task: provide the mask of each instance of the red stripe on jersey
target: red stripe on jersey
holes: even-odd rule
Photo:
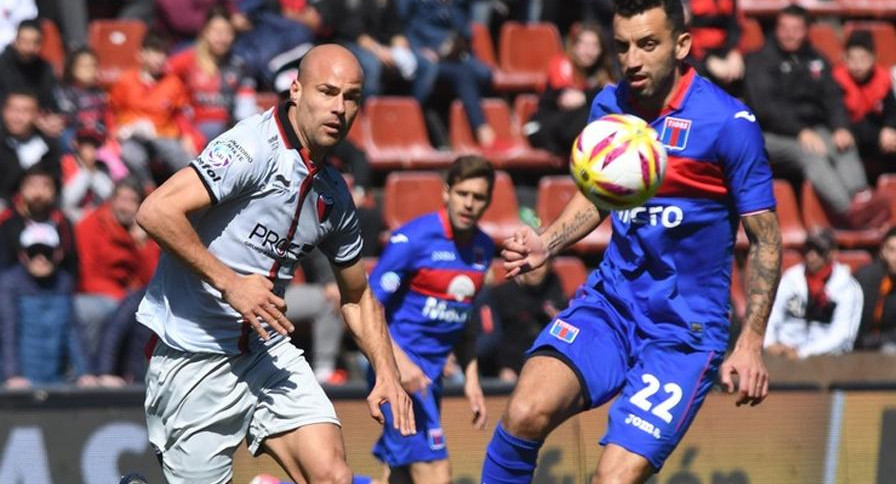
[[[661,196],[679,196],[699,198],[721,199],[729,195],[721,167],[716,163],[674,156],[669,156],[666,171],[665,178],[656,195]]]
[[[457,300],[456,296],[449,293],[449,289],[452,283],[457,278],[461,276],[466,276],[472,281],[474,286],[472,294],[468,297],[464,297],[461,301],[466,302],[470,302],[473,296],[480,290],[484,283],[485,273],[477,271],[467,270],[439,269],[431,268],[422,268],[415,274],[410,283],[410,287],[412,291],[425,295],[447,300]]]
[[[150,360],[155,349],[159,341],[158,335],[156,333],[152,333],[144,348],[144,355],[146,360]]]

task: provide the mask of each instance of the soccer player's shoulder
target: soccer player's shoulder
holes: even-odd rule
[[[258,114],[245,119],[209,142],[206,151],[210,153],[216,153],[218,157],[223,156],[233,161],[249,163],[267,159],[271,150],[271,145],[266,138],[261,117],[264,115]]]
[[[756,118],[751,109],[741,101],[735,98],[718,86],[706,79],[701,77],[697,77],[699,83],[697,92],[698,102],[716,116],[722,121],[737,120],[752,124],[756,124]]]
[[[618,84],[608,84],[599,91],[592,102],[590,119],[597,119],[607,114],[623,112],[621,106],[624,101],[625,89],[621,88]]]

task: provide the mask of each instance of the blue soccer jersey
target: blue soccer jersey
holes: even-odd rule
[[[389,242],[370,276],[370,284],[375,295],[383,303],[392,338],[433,381],[438,380],[447,356],[458,341],[468,320],[472,317],[473,299],[483,285],[494,251],[494,244],[489,236],[477,228],[471,242],[461,245],[454,240],[447,212],[442,211],[420,216],[393,232]]]
[[[411,463],[447,459],[447,452],[440,420],[441,375],[445,360],[461,337],[473,311],[473,299],[483,285],[494,251],[494,244],[489,236],[478,229],[469,243],[461,244],[454,240],[447,213],[442,211],[418,217],[395,231],[369,278],[375,296],[383,303],[392,338],[433,382],[426,391],[412,395],[417,431],[415,435],[403,436],[393,428],[390,407],[384,404],[383,412],[386,419],[383,434],[373,448],[374,455],[392,467],[407,465]]]
[[[612,213],[613,236],[600,265],[590,276],[568,308],[557,315],[533,344],[530,354],[547,354],[565,361],[579,377],[587,407],[601,406],[615,397],[609,411],[609,426],[601,444],[612,443],[643,456],[658,470],[686,432],[713,383],[727,345],[730,280],[735,235],[740,216],[775,209],[771,175],[760,130],[752,112],[688,67],[671,101],[651,125],[657,130],[669,156],[666,175],[657,195],[642,206]],[[592,105],[591,120],[610,113],[637,113],[626,84],[601,90]]]
[[[584,288],[599,291],[630,320],[636,321],[639,330],[651,338],[678,341],[698,349],[725,350],[728,339],[730,277],[736,232],[741,216],[775,208],[771,173],[760,128],[754,115],[746,106],[688,68],[684,74],[678,91],[661,115],[650,123],[657,132],[668,153],[666,176],[655,197],[639,207],[612,213],[613,236],[602,262],[589,278]],[[594,120],[611,113],[638,114],[626,84],[604,88],[593,102],[590,119]]]

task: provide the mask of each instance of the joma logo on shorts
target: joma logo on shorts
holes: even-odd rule
[[[641,206],[626,210],[618,211],[617,214],[621,222],[626,223],[655,226],[660,225],[666,228],[672,228],[676,227],[682,223],[684,215],[682,209],[676,206],[655,206],[645,207]]]
[[[656,427],[651,423],[646,421],[639,417],[629,413],[624,422],[626,424],[631,425],[647,433],[652,435],[656,439],[661,439],[661,434],[660,429]]]

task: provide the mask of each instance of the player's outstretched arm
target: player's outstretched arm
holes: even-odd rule
[[[373,366],[376,376],[375,384],[367,399],[371,416],[381,423],[385,422],[379,405],[387,402],[391,404],[394,426],[404,435],[416,433],[415,422],[411,399],[402,387],[399,373],[393,353],[392,341],[388,333],[382,308],[369,287],[363,264],[360,260],[348,266],[332,266],[342,296],[341,310],[347,326],[359,346]]]
[[[188,167],[177,172],[145,199],[137,214],[137,223],[167,251],[177,257],[195,273],[223,294],[222,298],[231,306],[264,338],[269,338],[259,319],[266,321],[273,329],[285,335],[294,329],[283,313],[285,306],[284,301],[271,292],[274,284],[262,275],[241,276],[209,252],[188,220],[188,214],[211,206],[211,199],[200,178],[192,168]]]
[[[503,245],[502,256],[505,260],[506,278],[511,278],[519,274],[540,266],[548,258],[581,239],[597,227],[605,215],[581,193],[577,191],[560,215],[539,237],[531,227],[525,227],[517,231],[514,236],[505,240]]]
[[[738,376],[738,394],[737,405],[745,404],[758,405],[768,394],[768,372],[762,359],[762,350],[766,328],[780,278],[781,250],[781,238],[776,212],[767,211],[741,218],[750,243],[748,258],[747,279],[748,302],[743,328],[732,352],[721,367],[721,381],[730,393],[734,391],[733,374]]]

